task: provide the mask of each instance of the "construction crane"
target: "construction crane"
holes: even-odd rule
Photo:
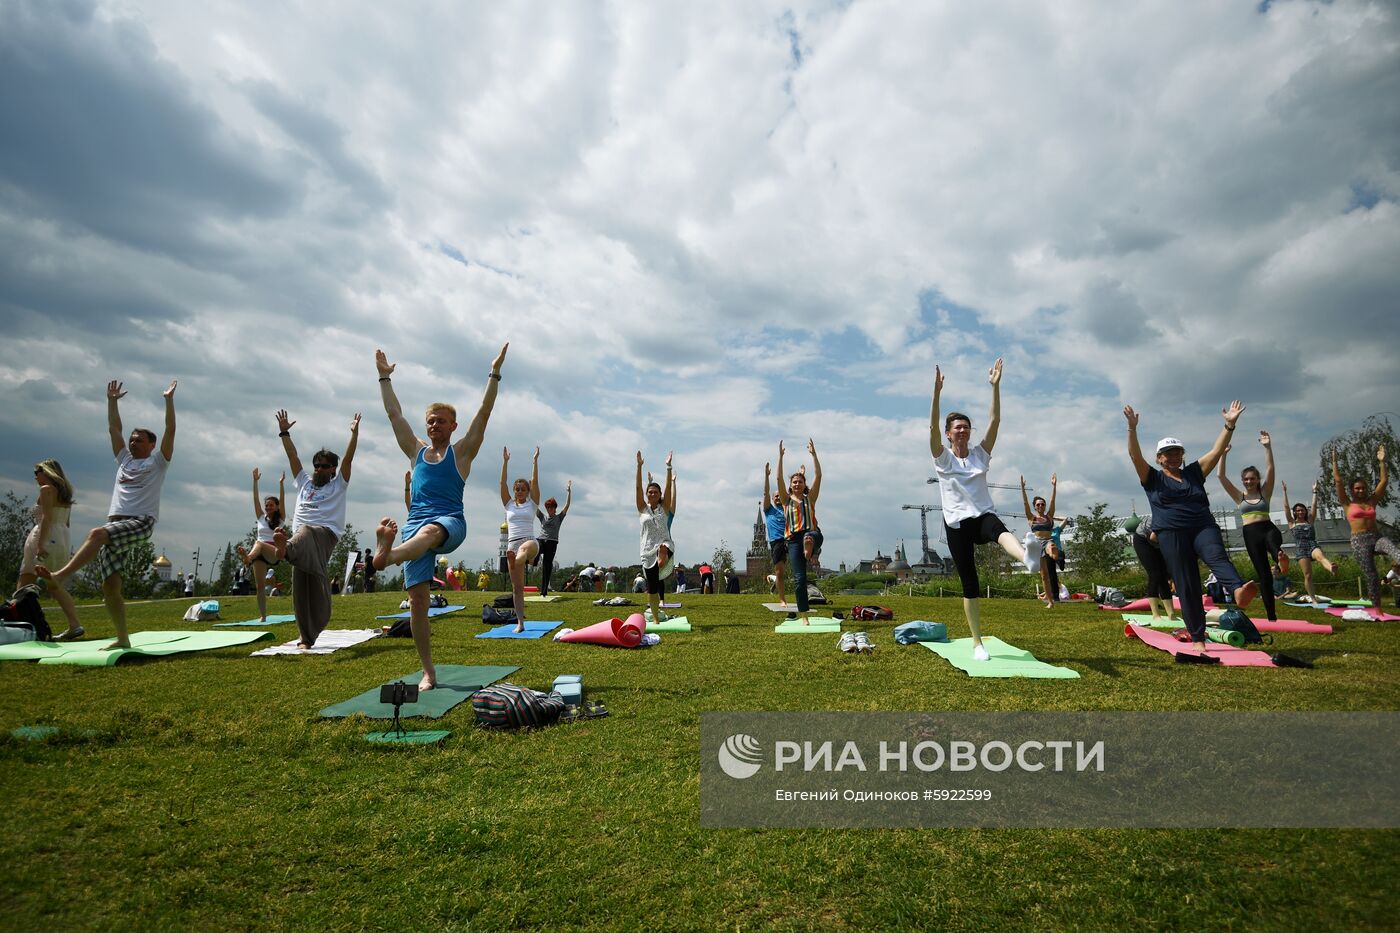
[[[921,515],[922,545],[922,554],[918,564],[929,564],[935,562],[930,551],[927,527],[927,513],[936,510],[941,511],[941,507],[926,505],[911,505],[907,504],[902,506],[902,510],[918,510]]]

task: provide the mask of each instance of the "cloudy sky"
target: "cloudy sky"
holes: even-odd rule
[[[155,541],[182,568],[251,527],[250,470],[284,468],[273,412],[288,408],[304,459],[319,445],[344,446],[352,413],[365,413],[348,517],[361,530],[402,511],[402,457],[383,418],[372,359],[378,346],[400,365],[394,382],[409,413],[438,398],[474,411],[493,352],[511,342],[500,398],[467,488],[468,541],[455,555],[474,566],[496,553],[500,448],[509,444],[522,470],[538,443],[545,496],[576,484],[561,560],[633,561],[638,540],[632,484],[636,450],[656,469],[674,448],[681,492],[674,534],[683,563],[706,558],[723,538],[742,555],[761,493],[763,462],[814,437],[825,473],[820,510],[829,566],[919,539],[918,514],[899,505],[938,502],[926,441],[933,365],[947,372],[946,401],[986,423],[989,362],[1006,357],[1003,419],[992,479],[1044,488],[1058,470],[1061,511],[1143,505],[1124,454],[1123,403],[1144,412],[1144,436],[1177,434],[1197,453],[1213,439],[1223,402],[1246,401],[1237,466],[1258,459],[1257,428],[1273,431],[1283,480],[1306,488],[1324,439],[1400,402],[1396,325],[1400,302],[1400,18],[1393,3],[1291,2],[677,3],[401,4],[0,0],[0,429],[0,485],[32,495],[31,463],[56,455],[79,487],[74,526],[100,522],[113,482],[103,391],[108,378],[126,382],[125,426],[160,426],[160,389],[178,377],[179,433]]]

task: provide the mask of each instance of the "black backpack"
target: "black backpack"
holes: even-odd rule
[[[498,609],[491,605],[483,604],[482,611],[482,623],[491,625],[510,624],[517,622],[517,618],[513,609],[509,610]]]
[[[16,591],[9,600],[0,605],[0,622],[18,625],[26,625],[33,630],[36,640],[43,641],[52,641],[52,634],[39,601],[39,592],[36,585],[31,584]]]
[[[494,598],[493,604],[495,608],[502,609],[513,609],[514,603],[512,594],[503,594]]]

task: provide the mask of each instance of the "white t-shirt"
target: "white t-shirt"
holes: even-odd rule
[[[256,540],[259,542],[272,543],[274,540],[275,529],[271,527],[264,515],[257,518],[256,531]]]
[[[343,534],[346,514],[346,493],[348,485],[338,472],[325,485],[317,487],[304,468],[294,479],[298,492],[294,520],[298,527],[304,524],[323,527],[331,531],[338,537]]]
[[[508,541],[523,541],[535,537],[534,526],[536,506],[534,502],[528,498],[524,504],[517,504],[514,499],[509,500],[505,507],[508,530]]]
[[[945,445],[942,452],[934,461],[941,491],[943,518],[949,527],[958,528],[963,520],[996,511],[989,492],[986,476],[990,455],[979,445],[970,448],[967,458],[960,458],[953,454],[950,446]]]
[[[161,488],[170,463],[157,448],[149,457],[138,460],[132,457],[129,450],[124,447],[116,457],[118,466],[108,516],[120,515],[135,517],[150,516],[153,520],[158,518]]]

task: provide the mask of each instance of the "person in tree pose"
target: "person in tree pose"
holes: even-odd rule
[[[534,518],[539,506],[538,462],[540,452],[537,446],[533,458],[531,480],[517,479],[511,489],[507,488],[509,453],[507,448],[503,448],[500,490],[502,504],[505,508],[508,531],[506,557],[512,586],[517,632],[524,632],[525,614],[523,588],[526,568],[539,552],[539,544],[535,537]]]
[[[1305,588],[1309,601],[1317,606],[1318,602],[1314,589],[1312,573],[1312,564],[1314,560],[1321,564],[1329,574],[1335,574],[1335,568],[1317,543],[1313,520],[1316,513],[1317,483],[1313,483],[1311,504],[1305,506],[1301,503],[1289,505],[1287,483],[1282,483],[1285,513],[1289,516],[1289,530],[1294,540],[1297,560],[1304,579]]]
[[[1057,474],[1052,474],[1052,491],[1049,503],[1040,495],[1028,500],[1024,475],[1019,479],[1026,518],[1030,524],[1030,529],[1023,542],[1028,562],[1034,561],[1038,565],[1045,597],[1045,608],[1052,608],[1059,599],[1059,584],[1056,564],[1057,550],[1055,540],[1055,508],[1057,485]]]
[[[1351,531],[1351,545],[1353,553],[1367,582],[1369,594],[1374,608],[1380,609],[1380,577],[1375,566],[1375,557],[1378,552],[1386,556],[1392,564],[1391,572],[1400,577],[1400,550],[1387,538],[1380,535],[1376,515],[1376,506],[1384,496],[1388,480],[1385,447],[1378,448],[1379,480],[1373,491],[1368,494],[1366,480],[1355,477],[1347,488],[1342,482],[1335,451],[1332,457],[1333,476],[1338,502],[1345,508]]]
[[[1224,491],[1235,502],[1240,515],[1243,539],[1260,587],[1260,593],[1269,620],[1277,620],[1274,590],[1274,566],[1281,577],[1286,575],[1290,563],[1283,547],[1282,534],[1270,517],[1270,504],[1275,478],[1273,449],[1269,432],[1259,431],[1259,442],[1265,449],[1266,471],[1262,479],[1257,466],[1247,466],[1241,473],[1242,491],[1228,479],[1226,461],[1231,448],[1227,445],[1217,464],[1218,478]]]
[[[251,549],[240,545],[235,548],[245,564],[252,568],[260,621],[265,623],[267,618],[267,590],[270,585],[267,576],[270,568],[280,563],[276,556],[274,537],[276,529],[283,525],[285,513],[285,472],[280,476],[278,496],[261,498],[259,492],[260,469],[254,468],[252,472],[252,487],[253,507],[256,523],[255,542]]]
[[[784,512],[784,521],[787,538],[787,561],[791,572],[798,614],[806,625],[809,618],[809,595],[807,587],[808,564],[819,557],[824,541],[817,519],[815,508],[821,490],[822,470],[813,441],[809,438],[807,449],[812,458],[813,482],[808,486],[804,467],[795,472],[784,486],[784,444],[780,440],[777,464],[777,495]]]
[[[640,526],[640,554],[649,607],[647,614],[649,620],[664,621],[668,618],[661,608],[663,591],[662,580],[671,573],[674,548],[670,530],[671,519],[674,515],[674,501],[665,499],[661,485],[651,481],[643,487],[643,455],[639,450],[636,455],[636,502]],[[672,455],[668,454],[666,463],[668,476],[672,473]]]

